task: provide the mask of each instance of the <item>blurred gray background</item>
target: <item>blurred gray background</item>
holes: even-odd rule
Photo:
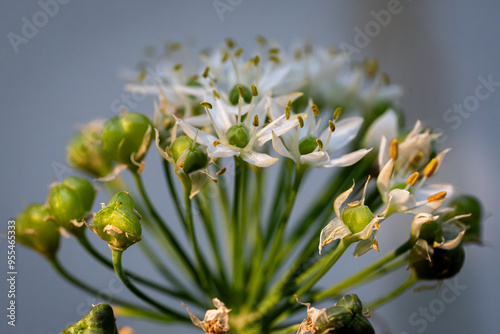
[[[353,45],[357,30],[375,19],[371,13],[386,9],[390,1],[280,1],[220,0],[232,9],[219,16],[212,0],[156,1],[61,1],[58,12],[52,17],[40,15],[42,7],[37,1],[2,1],[0,6],[1,154],[2,200],[0,214],[3,228],[27,203],[45,200],[48,185],[57,177],[70,175],[59,165],[65,163],[64,148],[77,123],[85,123],[95,118],[108,118],[114,115],[113,105],[123,97],[123,82],[117,77],[121,68],[133,68],[143,57],[143,48],[152,45],[160,47],[166,41],[196,41],[196,47],[219,44],[227,37],[232,37],[251,50],[255,35],[261,34],[284,45],[306,41],[328,46],[343,42]],[[498,215],[499,125],[500,86],[492,86],[489,96],[470,108],[457,127],[443,116],[455,104],[471,103],[481,76],[500,83],[499,1],[401,1],[402,10],[360,50],[359,58],[376,56],[385,72],[406,90],[400,105],[406,110],[408,126],[420,119],[426,124],[441,128],[445,135],[441,148],[453,147],[438,175],[439,181],[454,181],[459,191],[478,195],[483,200],[488,217],[484,229],[485,247],[468,246],[466,265],[456,280],[464,288],[453,302],[418,326],[410,320],[425,319],[419,312],[424,308],[439,306],[437,290],[411,292],[378,310],[372,318],[380,333],[433,333],[495,333],[500,326],[498,314],[500,260]],[[1,333],[58,333],[70,322],[77,321],[93,301],[58,277],[42,257],[18,246],[17,261],[17,325],[14,329],[6,324],[7,288],[4,278],[0,283]],[[82,255],[74,240],[63,240],[61,261],[83,279],[106,291],[113,287],[114,275]],[[171,210],[163,185],[159,161],[154,152],[149,156],[145,179],[155,201],[164,214]],[[391,250],[402,240],[395,235],[407,233],[409,221],[391,221],[379,233],[382,252]],[[323,283],[344,277],[343,269],[351,271],[381,255],[372,252],[355,261],[347,255]],[[404,272],[357,291],[363,300],[370,300],[381,291],[388,291],[401,281]],[[131,325],[139,333],[162,333],[174,331],[155,324],[120,318],[119,325]],[[40,28],[15,48],[9,40],[9,33],[20,35],[25,21],[38,20]],[[154,275],[136,250],[130,248],[125,257],[125,264],[146,275]],[[2,234],[0,238],[2,278],[6,275],[6,238]],[[152,115],[151,101],[140,103],[137,109]],[[180,333],[200,333],[194,328],[174,327]],[[104,253],[110,250],[94,237],[93,241]],[[97,201],[107,201],[102,192]]]

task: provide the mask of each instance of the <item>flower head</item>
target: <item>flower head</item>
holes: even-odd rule
[[[334,209],[337,217],[328,223],[322,230],[320,235],[319,252],[321,255],[322,247],[337,239],[347,238],[348,241],[353,242],[360,241],[357,246],[354,253],[356,257],[364,254],[372,248],[378,249],[378,243],[376,239],[376,234],[379,228],[379,221],[384,218],[379,216],[374,216],[369,207],[364,204],[366,189],[369,180],[367,180],[363,192],[362,199],[359,201],[348,203],[347,207],[342,209],[342,206],[354,189],[354,182],[351,188],[340,195],[334,202]]]

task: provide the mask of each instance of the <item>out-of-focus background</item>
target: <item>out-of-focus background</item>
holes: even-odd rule
[[[0,13],[1,180],[2,198],[0,216],[2,229],[28,203],[45,199],[48,186],[53,180],[74,173],[65,167],[64,147],[78,123],[85,123],[95,118],[108,118],[115,115],[117,104],[127,102],[118,72],[124,68],[133,68],[144,58],[143,49],[151,45],[161,47],[166,40],[192,43],[197,48],[218,45],[228,36],[235,39],[251,50],[259,33],[286,46],[305,41],[326,46],[334,46],[343,42],[358,47],[358,59],[375,56],[379,59],[382,70],[389,73],[392,81],[403,86],[405,91],[401,104],[407,115],[407,126],[420,119],[426,124],[441,128],[444,134],[440,148],[453,147],[438,175],[439,181],[453,181],[459,191],[474,194],[483,200],[488,217],[484,227],[484,247],[468,246],[465,267],[452,284],[461,286],[453,302],[443,303],[437,290],[410,292],[376,311],[372,318],[380,333],[495,333],[500,326],[498,314],[500,241],[498,194],[500,99],[500,48],[498,32],[500,28],[500,1],[486,1],[475,3],[466,0],[430,2],[405,0],[349,1],[305,1],[225,0],[143,1],[51,0],[31,1],[2,1]],[[25,248],[17,247],[17,327],[8,326],[6,316],[7,298],[6,271],[7,243],[3,233],[0,237],[0,268],[3,273],[0,285],[0,333],[59,333],[68,323],[77,321],[95,300],[78,291],[56,275],[45,260]],[[84,280],[99,287],[103,292],[127,295],[111,273],[83,255],[73,239],[63,240],[61,261]],[[155,200],[165,214],[170,210],[166,193],[155,178],[161,175],[159,160],[154,153],[149,156],[145,180]],[[409,221],[390,221],[379,234],[382,253],[391,250],[401,241],[395,235],[407,233]],[[156,324],[119,318],[119,325],[131,325],[139,333],[162,333],[166,332],[199,333],[196,328],[176,327],[168,329]],[[381,255],[374,251],[359,259],[345,258],[323,283],[343,277],[342,271],[360,267]],[[388,291],[404,278],[401,274],[356,291],[363,300],[370,300],[383,291]],[[147,275],[152,272],[135,249],[129,249],[124,260],[137,271]],[[382,24],[376,22],[377,13],[394,5],[399,11]],[[133,108],[152,114],[151,101],[131,101]],[[359,44],[358,34],[368,27],[379,27],[365,43]],[[103,252],[108,252],[107,247],[95,237],[95,245]],[[101,192],[97,202],[108,200]],[[34,30],[26,27],[35,22]]]

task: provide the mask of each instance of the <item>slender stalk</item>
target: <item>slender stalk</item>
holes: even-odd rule
[[[296,324],[284,328],[278,329],[273,329],[271,330],[271,334],[285,334],[296,333],[300,325],[301,324]]]
[[[178,242],[176,238],[172,232],[160,216],[152,204],[145,190],[140,174],[133,172],[132,174],[136,183],[138,189],[146,205],[149,212],[156,223],[178,256],[181,262],[196,281],[200,283],[198,275],[196,269],[187,255]]]
[[[172,174],[170,169],[171,167],[170,163],[166,160],[162,159],[163,168],[166,181],[167,181],[167,185],[170,192],[171,198],[173,199],[175,207],[180,218],[182,222],[186,225],[186,219],[183,212],[173,181]]]
[[[190,322],[189,318],[184,315],[157,302],[146,295],[130,282],[126,274],[123,269],[122,264],[122,257],[123,251],[112,250],[113,266],[116,273],[119,278],[126,287],[134,294],[139,298],[145,302],[152,306],[164,314],[172,317],[177,320],[181,321]]]
[[[368,305],[368,309],[373,310],[383,305],[403,293],[414,285],[418,280],[417,276],[413,273],[412,273],[409,278],[400,285],[396,287],[396,288],[387,294],[374,301],[370,304]]]
[[[100,291],[83,282],[79,280],[73,276],[64,268],[56,257],[47,258],[53,267],[61,276],[74,285],[84,291],[96,296],[100,295]],[[108,302],[124,306],[131,307],[136,307],[132,303],[110,296]]]
[[[242,175],[244,166],[244,162],[237,157],[235,157],[234,188],[233,199],[232,220],[231,227],[232,225],[233,257],[233,265],[234,295],[236,302],[236,306],[239,307],[240,297],[243,287],[244,268],[243,257],[243,247],[241,239],[242,231],[241,233],[242,223],[240,217],[241,190],[243,179]]]
[[[146,319],[161,322],[167,322],[169,323],[175,321],[176,319],[151,311],[147,310],[140,309],[135,307],[119,306],[113,306],[113,312],[116,317],[124,317],[135,318]]]

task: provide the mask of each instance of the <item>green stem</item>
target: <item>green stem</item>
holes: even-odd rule
[[[170,192],[172,198],[174,202],[175,207],[180,218],[182,222],[186,225],[186,219],[183,213],[183,211],[179,200],[177,194],[174,183],[173,182],[172,174],[170,168],[170,164],[167,160],[163,159],[162,159],[164,174],[167,181],[168,188]]]
[[[165,315],[154,312],[147,310],[140,309],[135,307],[119,306],[113,306],[114,315],[117,317],[124,317],[135,318],[146,319],[161,322],[166,322],[170,323],[176,320],[170,317],[166,317]]]
[[[56,257],[47,258],[55,270],[63,277],[71,283],[82,290],[96,296],[100,295],[100,291],[94,288],[79,280],[73,276],[61,265],[59,261]],[[134,305],[126,301],[110,296],[108,302],[124,306],[131,307],[135,307]]]
[[[411,247],[410,241],[408,241],[396,249],[365,268],[339,282],[335,285],[319,293],[314,296],[314,300],[321,300],[328,297],[334,297],[346,289],[353,286],[358,285],[369,280],[373,279],[375,277],[371,277],[374,273],[378,271],[387,264],[396,259],[401,255],[407,252]]]
[[[244,161],[237,157],[235,157],[234,186],[233,200],[232,219],[231,225],[232,227],[232,239],[233,243],[232,247],[233,251],[233,265],[234,295],[237,307],[239,307],[240,297],[243,287],[244,268],[243,257],[243,247],[241,239],[242,231],[241,233],[242,223],[240,217],[240,210],[241,192],[243,177]]]
[[[184,315],[157,302],[146,295],[130,282],[122,267],[122,257],[123,251],[112,250],[113,266],[116,273],[119,278],[126,287],[134,294],[139,298],[145,302],[149,304],[164,314],[178,320],[188,322],[190,321],[189,318]]]
[[[278,329],[273,329],[271,330],[271,334],[285,334],[296,333],[300,325],[301,324],[296,324],[284,328]]]
[[[145,190],[140,174],[133,172],[132,173],[138,189],[146,205],[149,212],[156,223],[174,250],[177,254],[181,262],[196,281],[200,283],[198,275],[196,269],[187,255],[178,242],[177,239],[169,228],[165,223],[156,210],[152,204]]]
[[[418,280],[417,276],[413,273],[412,273],[409,278],[400,285],[393,290],[387,294],[374,301],[369,305],[368,304],[368,309],[373,310],[378,307],[383,305],[403,293],[414,285]]]

